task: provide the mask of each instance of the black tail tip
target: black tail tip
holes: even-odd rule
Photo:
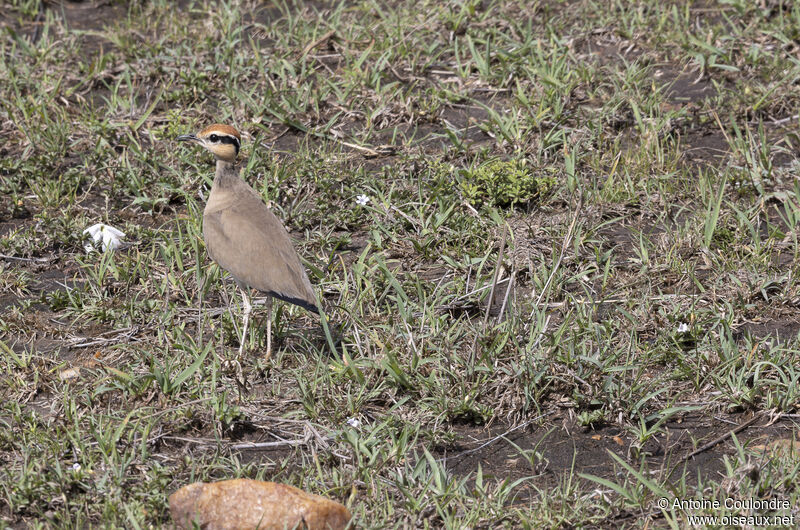
[[[312,301],[300,298],[285,296],[279,293],[270,292],[270,295],[285,302],[297,305],[313,313],[320,314],[320,309],[317,305],[316,301]]]

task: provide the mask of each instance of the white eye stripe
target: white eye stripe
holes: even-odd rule
[[[231,144],[235,146],[238,152],[240,147],[240,143],[237,137],[227,134],[223,134],[213,133],[206,136],[206,140],[212,143],[216,143]]]

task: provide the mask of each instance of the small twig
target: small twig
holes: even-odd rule
[[[727,142],[730,147],[732,147],[733,143],[727,132],[723,126],[721,121],[716,111],[712,109],[711,113],[719,127]]]
[[[490,285],[486,285],[475,289],[459,297],[457,300],[464,300],[475,294],[491,288],[494,284]],[[500,285],[510,281],[510,276],[509,278],[505,278],[497,281],[496,285]]]
[[[300,440],[289,440],[277,442],[246,443],[239,444],[235,444],[228,446],[230,449],[237,450],[271,449],[279,447],[305,445],[308,441],[310,437],[306,437]]]
[[[410,83],[411,79],[401,76],[393,66],[389,65],[390,70],[398,80],[404,83]]]
[[[301,57],[305,57],[310,51],[321,45],[327,41],[335,35],[335,30],[330,30],[324,34],[316,40],[310,43],[304,48],[302,52]]]
[[[780,119],[772,119],[772,125],[782,125],[791,121],[800,119],[800,114],[796,114],[796,115]],[[751,122],[751,124],[755,125],[759,125],[758,124],[757,122]]]
[[[299,420],[277,416],[261,415],[256,412],[251,413],[251,417],[260,421],[269,421],[277,423],[285,423],[300,424],[307,425],[309,421],[305,420]],[[260,405],[257,403],[252,403],[257,406],[263,406],[264,402]]]
[[[18,261],[29,262],[42,263],[46,263],[54,260],[56,257],[46,258],[26,258],[1,254],[0,255],[0,259],[13,260]]]
[[[568,304],[574,304],[578,305],[591,304],[599,305],[604,304],[624,303],[632,300],[629,298],[611,298],[613,299],[599,300],[592,300],[580,299],[572,300],[568,302],[564,301],[560,302],[552,302],[545,305],[546,308],[550,309],[562,307]],[[693,294],[686,294],[668,293],[670,294],[657,295],[645,298],[644,300],[651,301],[660,301],[672,299],[690,299],[697,298],[697,302],[708,302],[708,301]],[[643,300],[636,300],[638,304]]]
[[[504,314],[512,287],[513,286],[514,280],[516,273],[516,268],[514,268],[509,279],[507,288],[503,300],[497,320],[498,323],[502,321],[502,318]]]
[[[479,451],[491,445],[499,440],[504,438],[509,434],[522,428],[547,416],[547,414],[542,414],[510,429],[499,435],[492,438],[486,442],[475,448],[462,452],[450,457],[446,456],[436,460],[440,462],[450,459],[457,459],[462,457]]]
[[[498,283],[502,262],[507,240],[508,230],[508,225],[507,222],[504,226],[504,230],[502,238],[495,268],[493,280],[485,313],[484,315],[483,324],[484,332],[488,322],[491,309],[494,298],[496,288]]]
[[[701,453],[702,453],[710,449],[741,431],[754,424],[762,416],[757,413],[754,417],[738,426],[730,431],[718,437],[690,453],[682,458],[681,461],[686,461]]]
[[[202,398],[183,403],[145,416],[139,417],[138,420],[141,421],[161,416],[180,409],[184,407],[209,401],[214,397],[208,397],[206,398]]]
[[[229,445],[229,449],[238,450],[265,449],[271,449],[279,447],[294,446],[305,445],[311,440],[311,431],[307,430],[305,435],[302,439],[290,440],[283,440],[275,442],[257,442],[259,443],[249,442]]]
[[[354,149],[362,151],[373,157],[380,156],[381,153],[373,149],[344,141],[332,136],[327,138],[337,141],[343,145]]]
[[[217,440],[209,438],[197,438],[177,436],[167,435],[162,434],[155,438],[154,439],[174,440],[179,441],[201,445],[209,445]]]
[[[139,330],[138,325],[120,330],[112,330],[103,333],[92,340],[84,337],[78,337],[70,341],[69,346],[72,348],[83,348],[116,342],[120,341],[121,337],[127,339],[126,341],[130,341]],[[104,337],[113,333],[117,333],[112,337],[104,338]]]

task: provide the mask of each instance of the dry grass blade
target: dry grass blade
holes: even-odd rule
[[[498,257],[495,266],[493,278],[484,316],[482,324],[482,331],[485,333],[488,322],[491,309],[494,299],[495,290],[497,286],[502,265],[509,228],[507,223],[504,223],[503,234],[498,253]],[[479,337],[477,334],[473,341],[472,351],[469,365],[471,370],[474,370],[475,363],[477,358],[477,350]]]
[[[581,210],[583,202],[583,197],[580,196],[574,212],[573,217],[563,241],[558,257],[538,297],[534,309],[535,313],[536,308],[540,308],[542,300],[546,295],[549,289],[553,279],[560,267],[567,249],[572,239],[573,232],[578,220]],[[532,319],[534,313],[532,312],[530,316]]]

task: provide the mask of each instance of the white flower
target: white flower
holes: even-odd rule
[[[73,472],[77,472],[81,470],[82,467],[81,467],[80,463],[76,462],[74,464],[73,462],[72,468]]]
[[[680,333],[685,333],[689,332],[690,329],[688,324],[682,322],[678,324],[677,333],[682,334]]]
[[[122,243],[122,239],[125,237],[125,233],[111,226],[102,223],[98,223],[88,228],[83,231],[84,234],[89,234],[92,239],[92,243],[85,245],[84,248],[88,253],[95,249],[100,242],[103,250],[114,250],[120,247]]]
[[[361,426],[361,422],[357,419],[353,417],[346,419],[346,424],[355,429],[357,429]]]
[[[362,194],[357,196],[355,203],[360,206],[365,206],[370,200],[368,196]]]

